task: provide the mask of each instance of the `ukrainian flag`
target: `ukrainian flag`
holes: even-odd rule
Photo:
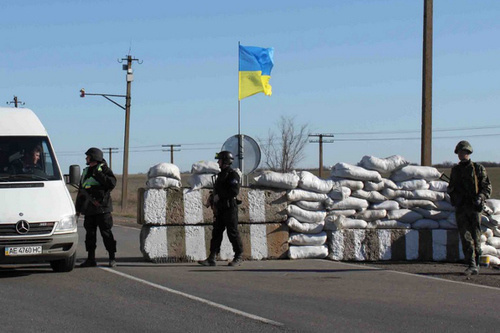
[[[239,45],[239,100],[261,92],[264,92],[267,96],[271,96],[272,92],[272,88],[269,83],[271,71],[274,65],[273,60],[274,48],[265,48],[250,46],[245,46]]]

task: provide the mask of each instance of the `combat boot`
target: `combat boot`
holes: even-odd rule
[[[242,262],[242,260],[240,256],[236,256],[233,260],[234,261],[229,262],[228,265],[229,266],[240,266]]]
[[[479,274],[479,270],[477,266],[473,265],[471,265],[464,271],[464,275],[468,276],[473,275],[477,275]]]
[[[207,259],[198,261],[199,264],[203,266],[216,266],[215,255],[210,254],[208,258]]]
[[[83,268],[92,267],[96,267],[97,265],[96,261],[94,260],[96,259],[86,259],[79,267]]]

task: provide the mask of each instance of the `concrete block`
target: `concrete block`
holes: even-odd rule
[[[176,189],[145,189],[141,188],[138,192],[138,223],[152,225],[200,225],[213,223],[213,211],[204,205],[207,201],[211,190],[208,189],[192,190],[188,188]],[[286,220],[285,208],[287,204],[286,197],[286,192],[281,190],[265,190],[242,187],[238,198],[243,202],[238,207],[239,224],[256,223],[280,223]]]
[[[149,261],[158,262],[168,262],[202,260],[208,257],[213,226],[185,225],[164,225],[160,226],[144,225],[141,230],[140,245],[144,258]],[[272,223],[268,224],[243,224],[238,226],[243,245],[243,258],[255,260],[270,259],[281,259],[287,257],[288,245],[288,228],[285,224]],[[230,260],[235,256],[225,231],[218,260]]]
[[[328,237],[329,259],[340,261],[372,261],[385,260],[402,261],[406,260],[433,261],[440,261],[455,262],[464,258],[461,254],[461,246],[457,230],[442,230],[438,229],[432,230],[378,229],[344,229],[346,230],[327,231]]]

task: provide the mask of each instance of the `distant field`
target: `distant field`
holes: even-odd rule
[[[138,201],[137,197],[138,189],[145,186],[148,177],[144,174],[136,174],[134,175],[129,175],[127,203],[127,208],[125,212],[121,212],[121,191],[122,183],[120,174],[117,177],[117,186],[112,193],[112,197],[116,215],[131,217],[136,217],[137,213],[137,205]],[[493,188],[492,198],[500,199],[500,167],[489,167],[487,171],[491,181]],[[182,184],[187,187],[187,180],[190,174],[182,174]],[[439,171],[444,173],[449,176],[451,169],[439,169]],[[77,191],[70,187],[73,197]],[[324,171],[323,175],[329,175],[329,171]],[[310,171],[316,174],[317,172]]]

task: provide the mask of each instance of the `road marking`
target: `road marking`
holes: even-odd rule
[[[388,269],[371,266],[359,265],[356,264],[342,263],[343,265],[352,266],[360,268],[360,267],[383,271],[387,272],[400,274],[404,275],[408,275],[416,277],[424,278],[446,282],[465,285],[472,286],[499,291],[500,291],[500,288],[498,287],[489,286],[471,283],[470,282],[466,282],[451,280],[443,278],[436,277],[406,272],[397,271]]]
[[[145,280],[117,271],[113,269],[104,267],[99,267],[104,270],[121,276],[153,287],[164,291],[185,297],[189,299],[209,305],[220,309],[234,313],[238,315],[258,321],[268,324],[276,326],[284,326],[283,323],[278,322],[255,315],[242,311],[214,302],[192,295],[179,291],[153,283],[149,281]]]

